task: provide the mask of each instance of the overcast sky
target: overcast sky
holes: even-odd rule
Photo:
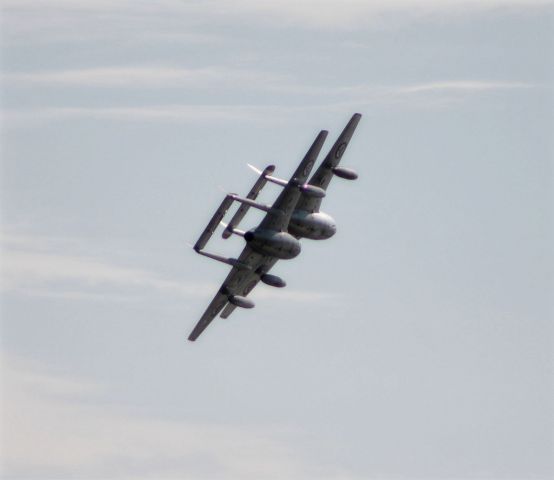
[[[553,82],[553,2],[545,0],[296,0],[254,1],[4,0],[2,10],[1,144],[2,352],[2,476],[8,479],[528,479],[553,478],[552,234]],[[245,165],[277,165],[276,175],[288,178],[321,128],[330,131],[324,155],[354,111],[364,115],[341,164],[359,171],[356,183],[334,178],[322,207],[337,221],[338,234],[323,243],[304,240],[299,258],[278,262],[272,271],[288,281],[285,290],[260,285],[251,295],[257,306],[214,321],[195,344],[185,340],[226,275],[229,268],[194,254],[191,248],[227,190],[245,195],[257,177]],[[212,237],[208,249],[236,256],[243,247],[243,239]],[[270,203],[278,195],[279,187],[268,184],[261,199]],[[251,211],[242,226],[253,227],[262,216]]]

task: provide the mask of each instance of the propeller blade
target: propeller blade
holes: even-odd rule
[[[259,175],[260,175],[264,172],[263,171],[252,165],[247,163],[247,166],[250,168]]]

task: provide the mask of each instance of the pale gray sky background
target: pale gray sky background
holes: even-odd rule
[[[552,258],[553,2],[537,0],[238,1],[4,0],[2,8],[2,304],[2,447],[1,472],[6,479],[549,479],[553,477]],[[245,166],[276,163],[278,176],[288,177],[320,129],[329,129],[328,149],[353,112],[364,115],[342,163],[360,172],[357,183],[334,179],[322,208],[338,221],[338,234],[323,243],[304,241],[300,258],[279,262],[273,271],[289,282],[284,291],[261,285],[252,295],[258,307],[214,322],[194,345],[185,339],[228,271],[225,266],[197,256],[185,243],[195,241],[227,190],[245,194],[256,178]],[[242,248],[242,240],[213,238],[210,249],[236,255]],[[262,198],[271,202],[280,190],[270,184]],[[261,217],[253,211],[243,226],[254,226]]]

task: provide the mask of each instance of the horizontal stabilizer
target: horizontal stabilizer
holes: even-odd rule
[[[255,169],[256,172],[260,174],[258,179],[248,194],[246,198],[250,200],[255,200],[261,190],[265,185],[267,181],[266,177],[275,171],[275,165],[269,165],[262,171]],[[230,237],[235,227],[241,222],[251,205],[242,203],[237,211],[223,232],[222,237],[226,239]],[[250,165],[251,168],[255,168]]]
[[[234,199],[232,195],[227,195],[217,210],[198,240],[194,246],[194,250],[198,251],[203,249],[230,207]]]

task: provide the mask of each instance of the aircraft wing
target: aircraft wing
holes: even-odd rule
[[[333,175],[333,168],[337,167],[360,120],[362,114],[356,113],[352,117],[321,164],[312,176],[308,183],[326,190]],[[320,208],[322,198],[316,198],[305,195],[301,195],[300,199],[295,209],[311,212],[317,212]]]
[[[328,131],[322,130],[318,135],[286,186],[284,188],[272,206],[271,211],[268,212],[258,227],[281,231],[286,231],[291,216],[300,197],[301,193],[298,186],[306,183],[308,177],[326,138]]]
[[[190,341],[195,341],[198,337],[219,313],[228,302],[228,297],[219,291],[217,293],[200,319],[187,339]]]
[[[267,256],[255,252],[248,246],[246,246],[238,259],[243,266],[234,266],[231,270],[213,299],[187,339],[194,342],[198,337],[225,306],[228,302],[228,295],[222,292],[226,290],[235,294],[239,294],[240,287],[252,280],[259,277],[255,272]]]
[[[238,295],[246,297],[256,286],[260,280],[261,274],[259,273],[252,272],[252,275],[248,276],[238,288],[236,292]],[[278,259],[274,257],[265,257],[258,268],[264,272],[262,273],[267,273],[271,269]],[[237,306],[229,302],[225,307],[221,313],[221,318],[228,318]]]

